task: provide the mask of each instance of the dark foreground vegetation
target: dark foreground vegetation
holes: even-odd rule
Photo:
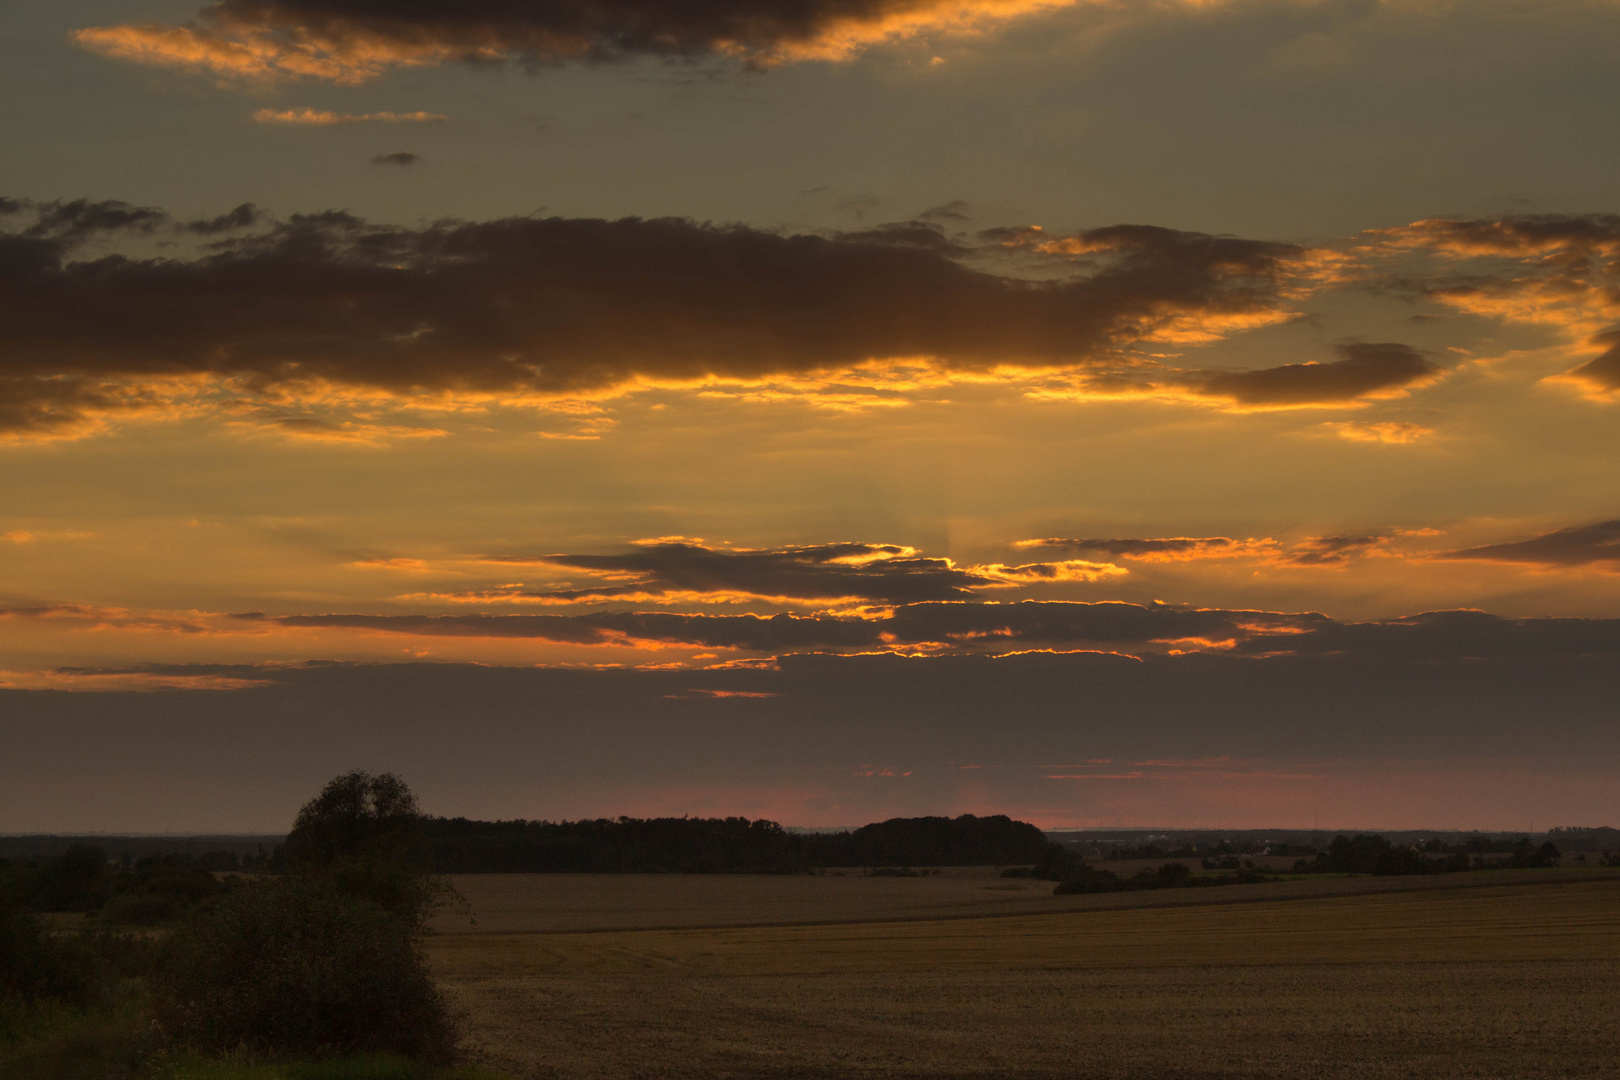
[[[38,1080],[302,1078],[306,1080],[415,1080],[473,1073],[455,1068],[457,1024],[426,967],[420,944],[426,920],[447,893],[432,877],[415,799],[399,779],[356,772],[336,779],[301,812],[281,852],[280,874],[219,876],[198,859],[145,860],[120,868],[95,849],[77,846],[55,858],[0,866],[0,1076]]]
[[[609,873],[805,873],[828,867],[889,867],[1003,865],[1037,860],[1049,843],[1037,827],[1002,816],[963,815],[955,818],[929,817],[892,819],[845,833],[795,834],[768,820],[678,818],[638,819],[626,817],[573,822],[517,821],[480,822],[461,818],[428,820],[423,827],[432,862],[440,873],[580,872]]]
[[[1474,870],[1543,869],[1561,865],[1563,854],[1550,840],[1539,845],[1520,837],[1503,852],[1501,842],[1480,838],[1457,844],[1431,842],[1421,845],[1397,844],[1378,834],[1353,836],[1338,835],[1324,850],[1270,844],[1261,854],[1272,856],[1302,854],[1311,857],[1297,859],[1289,872],[1293,875],[1327,874],[1393,876],[1452,873]],[[1003,877],[1029,877],[1057,882],[1057,895],[1151,889],[1219,886],[1280,880],[1257,867],[1253,858],[1234,853],[1230,845],[1218,844],[1199,857],[1201,874],[1182,861],[1166,861],[1127,877],[1091,865],[1079,851],[1051,843],[1033,867],[1002,870]],[[1161,847],[1145,846],[1116,848],[1126,855],[1109,854],[1113,860],[1162,858],[1168,853]],[[1620,867],[1620,854],[1605,852],[1599,859],[1599,865]],[[1197,855],[1197,847],[1173,854]]]

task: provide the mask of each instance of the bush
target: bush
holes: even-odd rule
[[[340,888],[331,879],[291,876],[246,884],[195,916],[174,935],[169,958],[153,992],[160,1022],[176,1039],[206,1051],[246,1050],[268,1053],[389,1051],[428,1061],[446,1061],[454,1054],[455,1030],[444,1000],[429,975],[415,938],[416,924],[366,898]]]
[[[171,956],[153,991],[161,1024],[178,1039],[208,1051],[241,1049],[271,1054],[387,1051],[430,1062],[444,1062],[453,1055],[456,1031],[444,1001],[428,972],[417,942],[427,917],[444,893],[428,874],[422,857],[420,818],[414,797],[398,777],[354,772],[338,777],[302,809],[286,844],[286,875],[240,885],[195,911],[172,939]]]
[[[28,1001],[55,999],[77,1004],[87,1003],[104,993],[110,974],[109,966],[84,935],[51,935],[42,931],[36,919],[26,912],[12,908],[0,910],[0,1000],[17,999]]]
[[[1071,870],[1071,875],[1058,884],[1054,890],[1054,895],[1066,895],[1117,891],[1124,887],[1118,876],[1109,871],[1094,869],[1082,862]]]

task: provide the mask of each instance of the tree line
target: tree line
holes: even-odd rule
[[[838,833],[795,833],[768,819],[726,818],[623,818],[557,822],[520,820],[487,822],[456,818],[429,818],[422,827],[430,863],[441,873],[808,873],[831,867],[887,868],[929,866],[1002,865],[1034,862],[1049,843],[1036,826],[1001,815],[983,816],[967,814],[953,818],[940,816],[893,819]]]

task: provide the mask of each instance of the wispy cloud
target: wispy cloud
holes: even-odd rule
[[[384,111],[362,114],[348,114],[305,107],[301,108],[280,110],[269,108],[259,109],[252,114],[257,123],[302,126],[336,126],[363,123],[425,123],[444,122],[449,118],[441,114],[422,111],[399,113]],[[404,155],[414,162],[415,154]],[[395,161],[396,164],[408,164],[410,161]]]

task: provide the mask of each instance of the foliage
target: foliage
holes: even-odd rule
[[[107,1080],[111,1078],[143,1076],[147,1066],[160,1054],[162,1048],[138,991],[126,990],[113,997],[88,1006],[58,1000],[14,1001],[0,1004],[0,1076],[22,1080]]]
[[[1313,860],[1299,860],[1295,865],[1295,872],[1389,875],[1408,875],[1465,871],[1478,868],[1547,868],[1559,865],[1562,856],[1557,846],[1549,842],[1536,846],[1528,838],[1520,837],[1505,857],[1489,858],[1483,853],[1500,849],[1499,843],[1473,838],[1461,845],[1429,844],[1423,848],[1394,845],[1381,835],[1358,835],[1352,837],[1337,835],[1328,848]]]
[[[849,833],[822,834],[802,836],[808,861],[812,866],[953,866],[1028,863],[1045,856],[1049,843],[1038,827],[1000,815],[983,817],[967,814],[955,818],[937,817],[898,818],[872,824]]]
[[[1037,827],[998,815],[893,819],[850,832],[803,835],[791,834],[774,821],[739,818],[623,818],[570,822],[521,821],[481,822],[462,819],[428,819],[423,834],[434,866],[441,873],[541,872],[650,873],[805,873],[818,866],[903,867],[1027,863],[1040,857],[1048,842]]]
[[[221,882],[206,867],[210,861],[203,859],[185,859],[173,856],[143,858],[135,863],[133,870],[120,875],[115,893],[102,909],[101,916],[104,921],[116,924],[158,924],[176,920],[195,907],[222,895],[231,888],[230,879]]]
[[[161,1080],[504,1080],[497,1074],[470,1067],[436,1067],[395,1054],[383,1053],[364,1053],[317,1059],[292,1059],[266,1060],[231,1054],[223,1058],[176,1060],[161,1072]]]
[[[808,871],[802,839],[769,820],[680,818],[641,819],[624,817],[570,822],[519,821],[481,822],[459,818],[429,820],[424,827],[435,867],[443,873],[570,872],[615,873],[800,873]]]
[[[1071,870],[1070,874],[1055,887],[1053,895],[1069,895],[1074,894],[1118,891],[1127,887],[1113,872],[1093,868],[1082,862]]]
[[[46,1000],[86,1003],[103,996],[110,981],[118,972],[105,953],[102,936],[86,933],[46,934],[32,914],[12,906],[0,909],[0,1001],[12,1000],[27,1002]]]
[[[256,1053],[387,1051],[430,1062],[446,1062],[453,1054],[456,1030],[445,1003],[427,970],[417,942],[426,919],[443,892],[429,877],[420,851],[416,802],[399,778],[355,772],[336,778],[300,814],[287,844],[287,873],[243,884],[197,912],[173,935],[170,956],[154,988],[159,1021],[178,1041],[214,1052],[243,1048]]]

